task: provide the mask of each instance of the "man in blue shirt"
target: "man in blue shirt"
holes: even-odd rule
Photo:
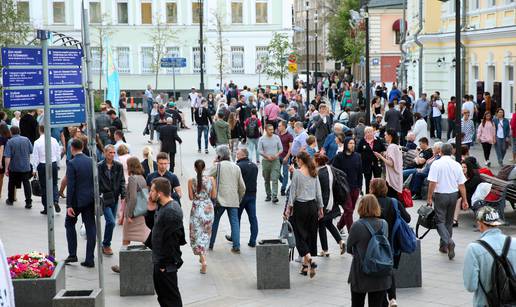
[[[344,125],[340,123],[335,123],[333,129],[333,133],[329,134],[327,138],[325,140],[323,147],[323,153],[327,156],[330,161],[334,158],[337,153],[338,147],[337,143],[335,141],[336,135],[343,132],[344,128]]]
[[[421,115],[425,120],[426,121],[431,109],[429,102],[427,99],[427,95],[426,93],[422,93],[420,98],[418,99],[414,105],[414,114],[416,113],[420,113]]]
[[[464,285],[467,291],[474,292],[473,306],[487,306],[488,302],[486,296],[492,289],[493,284],[491,278],[492,269],[494,262],[493,256],[478,242],[473,242],[468,245],[465,256],[463,274]],[[513,270],[516,270],[516,245],[512,244],[510,237],[504,235],[498,227],[504,223],[500,218],[497,210],[491,207],[485,206],[478,210],[476,218],[478,227],[481,232],[480,240],[485,242],[495,251],[497,255],[501,255],[507,238],[509,238],[509,243],[507,255],[507,259]]]
[[[33,151],[33,147],[31,141],[26,137],[20,135],[20,130],[17,126],[10,127],[12,138],[6,143],[4,153],[6,174],[9,178],[8,187],[8,197],[6,203],[7,205],[12,206],[14,202],[15,187],[22,183],[23,185],[25,197],[25,209],[32,209],[31,188],[29,180],[32,176],[32,169],[30,161],[30,156]]]
[[[296,122],[294,128],[294,130],[297,136],[294,139],[291,150],[292,156],[296,157],[299,153],[302,150],[307,146],[306,141],[308,135],[306,131],[303,126],[303,122]]]
[[[401,92],[394,83],[391,90],[389,93],[389,102],[393,102],[395,99],[399,101],[401,97]]]

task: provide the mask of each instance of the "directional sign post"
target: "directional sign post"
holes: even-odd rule
[[[176,94],[175,73],[175,68],[182,68],[186,67],[186,58],[174,57],[170,57],[166,58],[162,58],[160,64],[161,67],[166,68],[173,68],[172,72],[173,74],[173,93],[175,99]]]

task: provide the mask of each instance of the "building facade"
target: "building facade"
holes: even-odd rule
[[[483,92],[490,92],[494,100],[505,109],[507,117],[515,111],[514,74],[514,67],[516,60],[516,2],[512,0],[471,0],[464,1],[462,13],[462,65],[462,92],[473,95],[480,101]],[[422,30],[417,39],[423,44],[423,91],[430,93],[436,90],[440,91],[443,97],[447,99],[455,94],[455,38],[454,34],[455,20],[455,11],[453,1],[443,3],[437,0],[425,0],[423,6],[423,22],[421,26]],[[411,60],[414,65],[409,65],[408,72],[408,78],[417,88],[418,72],[418,55],[419,49],[415,43],[415,34],[420,25],[419,10],[420,0],[408,0],[409,31],[411,35],[407,42]]]
[[[214,89],[219,81],[219,75],[216,66],[215,43],[217,35],[215,14],[222,20],[222,35],[225,47],[226,66],[223,80],[232,80],[240,86],[246,85],[271,84],[280,80],[270,80],[257,69],[257,65],[263,55],[274,32],[286,33],[290,40],[292,36],[292,7],[290,1],[258,0],[85,0],[85,4],[89,9],[90,36],[92,43],[92,55],[95,84],[99,84],[100,60],[100,28],[108,33],[110,43],[120,75],[120,88],[131,91],[144,89],[149,84],[154,85],[155,81],[153,63],[155,48],[151,38],[158,24],[167,25],[174,36],[166,45],[166,56],[187,58],[187,67],[176,69],[176,89],[187,90],[193,87],[198,88],[200,83],[199,10],[203,6],[205,63],[205,86],[207,90]],[[31,23],[37,28],[41,28],[66,34],[81,40],[81,0],[19,0],[19,8],[27,11]],[[173,86],[172,69],[161,68],[158,85],[159,90],[171,90]]]

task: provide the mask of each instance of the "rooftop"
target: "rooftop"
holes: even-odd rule
[[[368,5],[370,9],[371,8],[402,8],[403,6],[403,0],[370,0]]]

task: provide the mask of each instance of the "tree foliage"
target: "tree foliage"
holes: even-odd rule
[[[13,0],[0,0],[0,47],[11,45],[23,45],[27,43],[27,40],[32,31],[29,23],[23,21],[28,19],[22,11],[17,9],[17,1]]]
[[[351,21],[351,17],[350,10],[360,11],[360,4],[359,0],[341,0],[338,6],[337,13],[329,18],[329,25],[328,42],[330,57],[335,60],[343,62],[345,65],[349,66],[359,62],[365,44],[364,39],[365,31],[361,31],[360,27],[354,27]]]
[[[283,81],[288,74],[288,55],[292,52],[293,48],[287,35],[286,34],[275,32],[273,36],[267,47],[268,56],[265,60],[263,70],[268,76],[272,78],[281,80],[281,84],[283,87]]]
[[[158,78],[160,71],[160,67],[161,59],[167,55],[166,46],[172,41],[176,39],[176,35],[172,27],[162,21],[159,15],[155,17],[158,21],[156,27],[155,25],[149,34],[149,36],[153,46],[153,53],[152,70],[155,75],[155,84],[154,89],[157,90],[158,88]]]
[[[102,92],[103,67],[103,62],[105,50],[104,49],[104,41],[110,38],[114,33],[110,20],[110,16],[107,14],[103,14],[101,18],[101,22],[97,25],[93,26],[95,33],[94,37],[98,44],[99,50],[100,59],[99,64],[99,89],[98,87],[99,92]]]
[[[212,14],[213,14],[213,20],[215,24],[215,28],[217,33],[217,39],[211,44],[215,51],[215,58],[216,60],[214,64],[215,67],[219,76],[219,88],[221,88],[224,75],[228,73],[229,64],[228,57],[228,52],[227,47],[229,43],[223,36],[224,26],[225,14],[219,10],[215,10]]]

